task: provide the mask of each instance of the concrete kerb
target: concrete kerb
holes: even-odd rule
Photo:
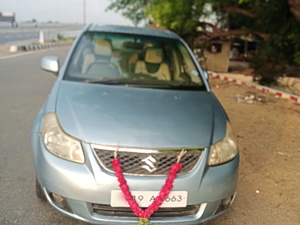
[[[296,102],[300,103],[300,96],[295,95],[284,92],[271,88],[265,86],[259,85],[255,83],[246,82],[233,78],[218,74],[210,71],[210,72],[207,73],[212,77],[222,80],[230,82],[241,85],[245,85],[258,90],[263,91],[261,92],[271,93],[275,95],[275,97],[280,98],[288,99],[293,101]]]
[[[70,45],[73,43],[71,42],[65,42],[61,43],[56,43],[40,44],[34,45],[30,44],[28,45],[24,45],[18,46],[18,51],[30,51],[43,49],[48,48],[63,46]]]
[[[73,42],[68,41],[66,42],[57,42],[41,44],[34,44],[26,42],[22,43],[17,43],[13,44],[13,43],[10,44],[0,45],[0,56],[5,56],[14,54],[18,54],[20,52],[25,52],[41,50],[49,48],[65,46],[70,45],[72,45]]]
[[[22,52],[25,51],[25,52],[30,51],[35,51],[48,48],[60,47],[61,46],[71,45],[73,43],[71,42],[58,42],[56,43],[38,44],[26,44],[10,45],[2,47],[0,50],[3,54],[12,53]]]

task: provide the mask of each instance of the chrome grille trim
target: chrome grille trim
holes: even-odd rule
[[[171,165],[177,162],[177,158],[182,149],[154,149],[132,148],[113,146],[107,146],[91,144],[95,156],[100,164],[102,168],[109,172],[113,173],[113,169],[111,163],[114,157],[114,152],[118,149],[118,157],[120,160],[122,168],[124,175],[141,176],[166,176],[168,173]],[[201,158],[204,148],[188,148],[190,149],[185,149],[187,152],[181,160],[182,165],[183,163],[182,169],[178,173],[178,175],[186,174],[192,171],[198,163]],[[150,156],[156,160],[153,164],[144,161]]]

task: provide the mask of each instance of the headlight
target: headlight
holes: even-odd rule
[[[75,162],[80,163],[84,163],[84,156],[80,141],[66,134],[61,128],[55,113],[51,112],[46,114],[42,121],[42,135],[43,141],[47,150],[53,154],[61,158]]]
[[[211,146],[210,153],[208,161],[208,165],[212,166],[221,164],[227,162],[231,160],[237,155],[238,151],[237,141],[232,129],[230,122],[227,122],[226,127],[226,134],[223,140],[220,141],[216,143]]]

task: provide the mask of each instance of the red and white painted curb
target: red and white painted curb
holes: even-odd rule
[[[212,72],[208,72],[209,75],[215,78],[226,81],[234,83],[241,85],[245,85],[250,87],[267,93],[271,93],[275,95],[278,98],[282,98],[292,100],[292,101],[300,103],[300,96],[295,95],[284,92],[274,89],[264,86],[253,83],[250,83],[246,82],[233,78],[222,75]]]

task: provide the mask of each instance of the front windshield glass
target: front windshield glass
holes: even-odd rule
[[[69,80],[91,83],[129,85],[141,87],[164,88],[180,88],[206,90],[198,71],[189,53],[183,44],[179,41],[174,39],[153,37],[138,35],[108,33],[96,32],[87,32],[82,37],[77,45],[69,64],[64,79]]]

